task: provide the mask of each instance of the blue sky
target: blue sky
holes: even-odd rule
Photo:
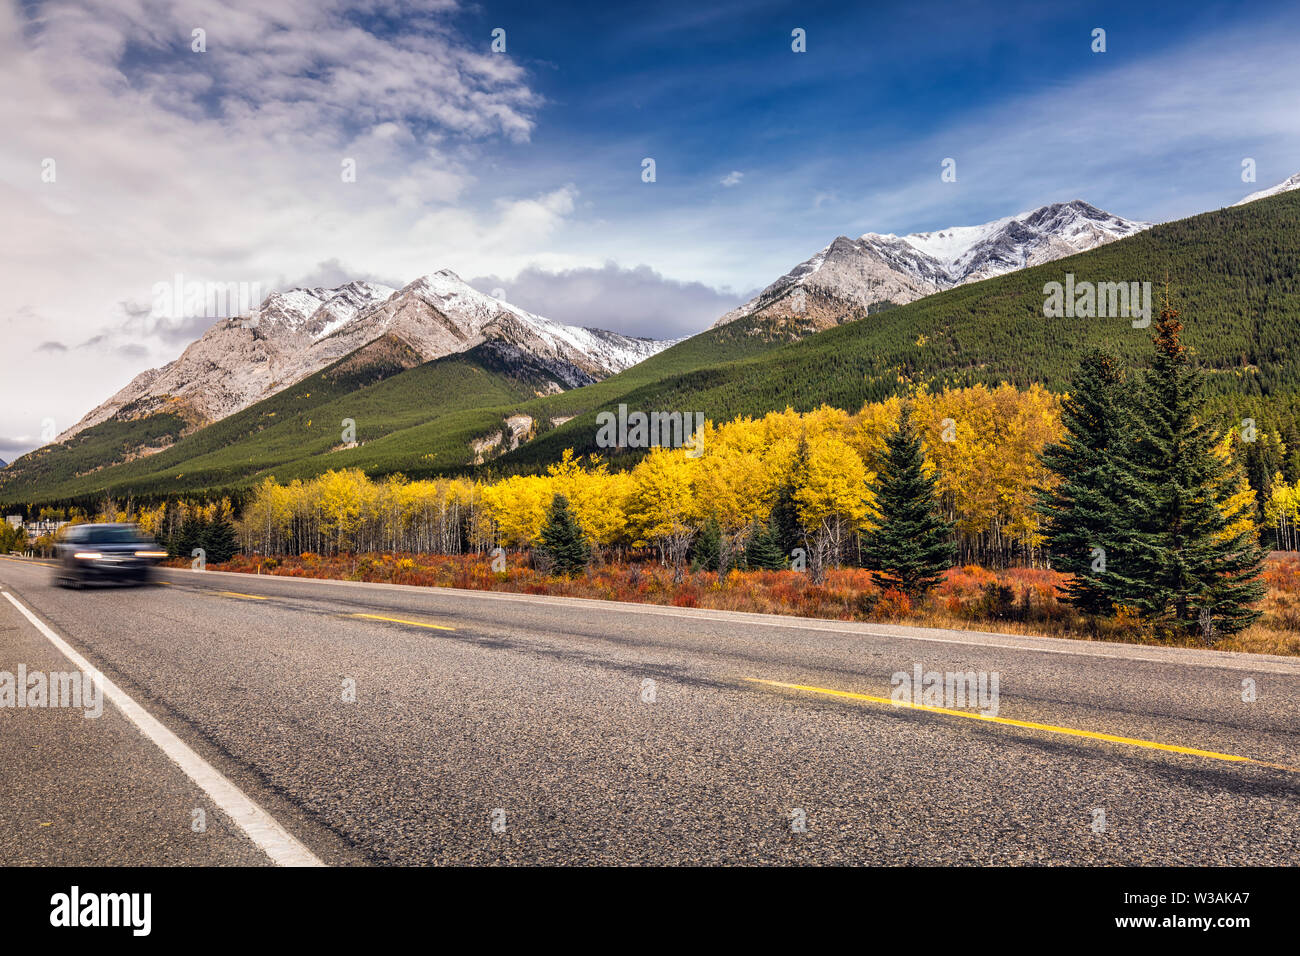
[[[61,430],[143,370],[169,362],[213,320],[158,321],[148,314],[152,286],[174,278],[281,288],[370,278],[398,286],[443,267],[526,308],[562,321],[666,338],[695,332],[841,234],[902,233],[978,223],[1074,197],[1128,218],[1160,222],[1220,207],[1300,171],[1300,6],[1292,3],[547,4],[403,0],[0,0],[0,205],[9,227],[0,234],[0,329],[11,352],[34,357],[0,380],[0,458],[34,447],[49,420]],[[38,387],[53,361],[67,374],[57,395]],[[957,182],[941,182],[941,160],[956,160]],[[1093,29],[1106,30],[1106,53],[1091,52]],[[793,29],[806,30],[806,53],[791,51]],[[644,158],[656,160],[656,182],[641,182]],[[1241,181],[1244,158],[1256,161],[1257,182]],[[506,30],[506,52],[491,51],[493,29]],[[45,161],[57,161],[57,181],[42,177]],[[194,50],[193,30],[204,30],[205,49]],[[339,175],[353,161],[355,183]]]
[[[691,235],[733,248],[710,263],[698,263],[696,277],[735,288],[772,279],[772,268],[795,263],[838,234],[919,231],[992,219],[1051,201],[1080,198],[1132,219],[1167,220],[1229,203],[1253,189],[1239,178],[1241,158],[1256,158],[1260,183],[1272,184],[1300,170],[1300,110],[1278,116],[1275,100],[1253,103],[1257,86],[1272,87],[1280,72],[1270,68],[1253,77],[1232,58],[1265,55],[1285,40],[1293,62],[1280,89],[1296,103],[1300,8],[1293,4],[1230,4],[1037,4],[657,4],[630,20],[625,10],[593,8],[565,14],[527,4],[492,4],[465,16],[467,32],[487,35],[494,25],[506,28],[509,53],[528,69],[531,86],[545,98],[530,140],[502,151],[480,189],[540,190],[561,179],[577,184],[593,236],[625,235],[646,232],[690,246]],[[1194,118],[1170,108],[1223,97],[1226,71],[1244,99],[1171,139],[1169,126]],[[642,156],[656,158],[658,181],[644,186],[637,176]],[[939,182],[940,160],[957,159],[958,183]],[[791,52],[790,30],[807,30],[807,53]],[[1106,29],[1106,53],[1092,52],[1092,29]],[[1044,119],[1041,148],[1032,148],[1035,116]],[[720,183],[733,170],[742,174],[732,187]],[[766,267],[747,272],[742,263],[757,260]]]

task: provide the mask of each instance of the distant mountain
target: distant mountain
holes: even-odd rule
[[[448,269],[418,278],[400,290],[358,280],[334,289],[295,289],[271,294],[257,309],[244,316],[218,321],[171,363],[143,373],[57,438],[63,442],[88,428],[111,420],[134,421],[154,414],[173,413],[194,427],[220,420],[299,381],[386,335],[408,344],[422,362],[467,350],[487,341],[501,342],[542,363],[551,373],[550,391],[592,383],[637,363],[670,344],[606,331],[568,326],[528,312],[474,290]]]
[[[418,278],[385,300],[343,323],[323,342],[338,358],[381,334],[393,335],[409,343],[425,360],[460,352],[487,341],[506,343],[542,361],[568,388],[586,385],[634,365],[671,343],[627,336],[609,331],[570,326],[533,314],[475,290],[448,269]]]
[[[598,447],[596,414],[624,405],[639,410],[699,410],[716,422],[790,407],[805,412],[826,404],[848,410],[923,386],[935,392],[950,386],[1040,383],[1054,391],[1068,391],[1080,352],[1095,345],[1113,348],[1136,370],[1150,361],[1150,333],[1121,318],[1045,318],[1043,286],[1071,271],[1083,282],[1169,278],[1172,299],[1183,314],[1185,340],[1207,372],[1208,419],[1225,430],[1251,417],[1265,433],[1277,434],[1300,419],[1300,351],[1295,347],[1300,288],[1300,191],[1291,191],[1242,207],[1230,207],[1159,225],[1075,256],[958,287],[790,342],[765,334],[763,317],[742,319],[692,336],[618,374],[583,388],[549,391],[553,375],[535,358],[522,373],[517,349],[495,341],[422,364],[412,347],[388,335],[305,380],[217,423],[195,430],[152,456],[121,460],[121,448],[158,440],[166,415],[96,426],[63,445],[46,446],[0,472],[0,504],[100,503],[106,495],[156,501],[169,494],[235,494],[272,475],[282,482],[355,466],[374,476],[400,473],[412,478],[471,473],[478,461],[500,474],[542,470],[572,448],[576,454],[597,453],[621,465],[638,452]],[[356,448],[340,434],[344,418],[356,422]]]
[[[1233,205],[1239,206],[1295,189],[1300,189],[1300,172],[1275,186],[1250,194]]]
[[[1086,251],[1149,228],[1150,223],[1127,220],[1076,200],[1049,205],[981,225],[954,227],[933,232],[903,235],[868,233],[855,240],[842,236],[763,290],[757,297],[719,318],[715,328],[749,316],[786,322],[796,334],[824,329],[887,307],[901,305],[940,291]]]

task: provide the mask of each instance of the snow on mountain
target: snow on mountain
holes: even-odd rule
[[[647,358],[673,343],[631,337],[608,331],[568,326],[530,313],[474,290],[448,269],[420,277],[400,290],[358,280],[333,289],[296,289],[272,293],[249,315],[218,321],[171,363],[143,373],[57,438],[60,442],[85,429],[114,417],[129,419],[171,410],[197,425],[219,420],[305,378],[384,335],[391,334],[405,341],[426,361],[469,349],[486,341],[506,342],[531,354],[569,388],[597,381]]]
[[[475,290],[448,269],[417,278],[382,302],[360,312],[319,340],[312,350],[311,362],[321,355],[340,358],[381,334],[393,334],[404,340],[426,360],[465,350],[489,340],[509,342],[554,365],[559,378],[571,387],[594,382],[626,368],[663,349],[670,343],[624,336],[618,333],[564,325]]]
[[[1300,172],[1281,183],[1269,188],[1251,194],[1232,205],[1239,206],[1261,199],[1295,189],[1300,189]]]
[[[1149,228],[1150,223],[1126,220],[1079,201],[1056,203],[976,226],[963,226],[907,235],[867,233],[855,240],[842,236],[763,290],[757,297],[721,317],[714,327],[751,315],[800,318],[819,328],[831,326],[885,303],[899,305],[967,282],[976,281],[1081,252]]]

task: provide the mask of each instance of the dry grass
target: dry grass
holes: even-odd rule
[[[242,555],[212,570],[566,596],[855,621],[901,623],[919,626],[1164,645],[1175,643],[1157,636],[1139,620],[1126,614],[1099,622],[1080,616],[1059,599],[1065,575],[1041,569],[1013,568],[996,571],[973,565],[950,569],[939,586],[918,604],[896,590],[880,588],[865,569],[832,569],[821,585],[813,584],[808,575],[791,571],[693,572],[674,585],[672,571],[651,560],[602,564],[573,579],[554,577],[531,568],[526,555],[510,556],[505,571],[493,572],[489,559],[479,555],[375,554],[323,556],[306,553],[295,557],[269,558]],[[1300,555],[1275,555],[1269,559],[1265,574],[1268,591],[1262,605],[1263,617],[1248,630],[1217,642],[1215,649],[1300,656]],[[1182,646],[1206,646],[1197,639],[1179,641]]]

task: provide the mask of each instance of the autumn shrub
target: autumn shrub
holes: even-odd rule
[[[463,588],[580,597],[748,612],[786,614],[839,620],[900,621],[926,626],[978,628],[1130,642],[1189,644],[1186,636],[1157,634],[1134,608],[1121,608],[1113,617],[1087,618],[1059,599],[1067,576],[1041,568],[1008,568],[995,571],[972,565],[951,569],[930,596],[913,601],[898,589],[881,589],[862,568],[829,569],[822,584],[813,584],[809,574],[786,570],[730,570],[722,575],[711,572],[689,573],[680,585],[673,582],[673,569],[649,554],[637,554],[633,560],[610,560],[575,577],[566,579],[538,570],[526,549],[508,554],[505,571],[496,571],[485,555],[433,555],[424,553],[305,555],[275,559],[242,554],[210,569],[286,576],[385,581],[416,586]],[[1265,617],[1246,636],[1238,635],[1226,649],[1289,654],[1300,653],[1300,560],[1270,559]],[[186,559],[173,559],[170,566],[189,567]]]
[[[671,602],[673,606],[681,607],[694,608],[699,607],[699,596],[693,589],[685,588],[681,588],[673,598]]]
[[[1099,634],[1107,639],[1133,642],[1147,642],[1153,637],[1150,627],[1137,608],[1129,606],[1119,606],[1112,617],[1099,619],[1097,623]]]
[[[913,603],[907,594],[896,588],[891,587],[884,590],[875,604],[874,615],[882,619],[893,620],[905,617],[913,611]]]

